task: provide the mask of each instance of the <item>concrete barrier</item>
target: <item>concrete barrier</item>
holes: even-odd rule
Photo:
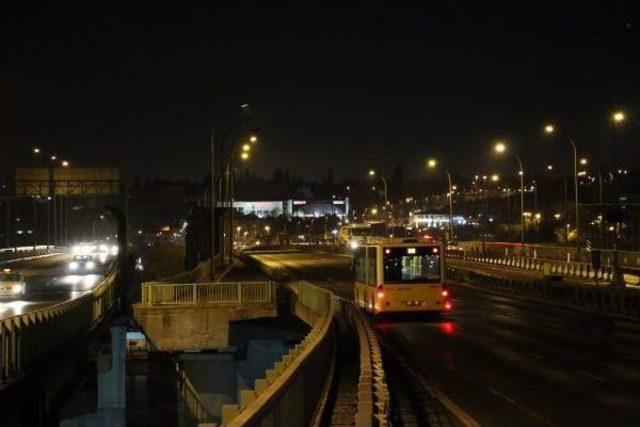
[[[448,270],[448,278],[452,280],[466,283],[501,292],[506,292],[538,300],[542,302],[549,302],[579,309],[632,319],[640,319],[640,291],[633,289],[616,288],[609,286],[597,286],[585,284],[567,284],[561,282],[537,279],[516,279],[487,274],[451,266]]]

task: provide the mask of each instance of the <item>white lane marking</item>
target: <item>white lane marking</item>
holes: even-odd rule
[[[466,412],[445,395],[437,388],[432,385],[430,387],[433,392],[441,403],[466,427],[480,427],[480,424]]]
[[[585,371],[580,370],[578,373],[584,376],[599,382],[605,382],[608,380],[607,379]]]
[[[526,413],[531,417],[535,419],[541,423],[545,425],[552,426],[550,425],[554,425],[541,416],[525,407],[513,399],[491,387],[487,386],[486,387],[488,390],[497,396],[508,402],[522,411]]]

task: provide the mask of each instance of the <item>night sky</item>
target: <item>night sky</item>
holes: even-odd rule
[[[13,165],[30,163],[30,149],[35,145],[70,159],[75,166],[120,166],[129,176],[201,179],[206,172],[209,129],[217,111],[229,105],[251,102],[263,134],[249,167],[257,173],[269,177],[276,167],[313,179],[324,178],[331,167],[338,177],[363,177],[371,164],[389,172],[400,162],[409,178],[425,177],[424,160],[428,154],[438,155],[453,173],[514,170],[515,165],[494,158],[489,144],[498,137],[511,141],[529,169],[541,170],[549,162],[568,167],[570,150],[566,141],[546,139],[539,130],[546,120],[557,120],[576,137],[581,150],[597,164],[607,162],[611,134],[610,113],[622,107],[629,118],[618,133],[619,155],[629,166],[640,157],[634,144],[640,139],[640,26],[632,1],[570,2],[417,2],[412,7],[393,2],[296,2],[209,1],[198,4],[177,1],[172,8],[153,3],[117,8],[114,2],[49,2],[46,6],[24,1],[0,12],[0,173]]]

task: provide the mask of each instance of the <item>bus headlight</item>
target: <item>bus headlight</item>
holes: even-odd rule
[[[69,264],[69,269],[72,270],[76,270],[78,267],[78,263],[74,261]]]
[[[86,264],[86,269],[91,270],[95,267],[95,263],[92,261],[88,261]]]

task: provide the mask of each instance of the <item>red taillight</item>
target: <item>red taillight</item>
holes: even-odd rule
[[[445,308],[446,310],[450,310],[452,309],[452,305],[450,301],[446,301],[445,304]]]
[[[449,295],[448,290],[444,289],[443,289],[441,293],[443,297],[447,297]]]
[[[377,297],[378,299],[382,299],[384,296],[384,294],[382,286],[378,286],[377,289]]]

